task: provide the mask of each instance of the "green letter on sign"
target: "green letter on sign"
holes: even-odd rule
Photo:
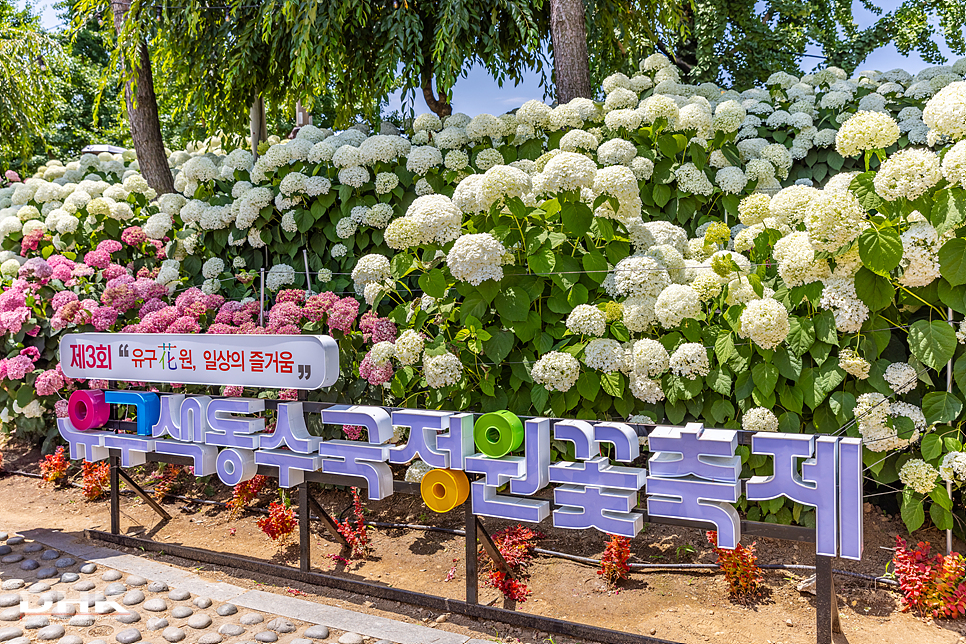
[[[518,417],[510,411],[503,410],[482,415],[476,422],[474,428],[474,437],[477,447],[484,455],[494,458],[500,458],[520,447],[524,439],[524,426]]]

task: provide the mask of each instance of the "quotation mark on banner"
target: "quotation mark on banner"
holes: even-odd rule
[[[303,379],[308,380],[311,375],[311,365],[306,364],[304,365],[298,365],[299,380]]]
[[[122,344],[118,346],[118,357],[130,357],[130,349],[128,344]]]

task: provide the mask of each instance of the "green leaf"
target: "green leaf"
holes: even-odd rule
[[[411,255],[407,253],[398,253],[391,259],[391,274],[396,280],[400,279],[409,273],[413,268],[415,258]]]
[[[952,501],[945,487],[941,485],[937,485],[932,491],[929,496],[936,504],[947,510],[952,510]]]
[[[581,237],[590,230],[591,223],[593,222],[593,213],[587,205],[582,203],[567,203],[561,211],[561,218],[565,231],[570,235],[576,237]]]
[[[949,508],[942,507],[940,504],[935,503],[930,506],[930,518],[937,529],[942,530],[949,530],[953,528],[954,523],[952,514]],[[945,494],[945,489],[938,485],[936,489],[942,489]]]
[[[966,191],[958,187],[950,187],[939,192],[935,199],[930,219],[940,235],[959,227],[966,219]]]
[[[602,389],[608,394],[615,397],[622,397],[625,393],[625,385],[623,375],[619,372],[612,372],[601,375],[600,380]]]
[[[478,292],[474,291],[464,298],[459,310],[461,323],[465,325],[467,321],[470,317],[481,319],[485,314],[489,308],[486,302]]]
[[[943,444],[941,436],[935,433],[930,433],[923,437],[920,446],[920,451],[924,460],[933,461],[939,458],[943,453]]]
[[[582,258],[583,269],[588,272],[589,277],[599,284],[603,282],[607,275],[608,267],[607,261],[599,251],[595,250],[585,254]]]
[[[547,405],[549,401],[550,393],[543,385],[534,384],[530,391],[530,396],[535,410],[539,413],[544,413],[547,409]]]
[[[726,367],[716,367],[709,372],[705,380],[709,388],[725,397],[730,395],[732,380],[730,375]]]
[[[798,356],[804,355],[809,349],[815,341],[815,330],[813,321],[809,318],[790,316],[789,321],[789,331],[785,341],[794,354]]]
[[[778,369],[774,365],[765,363],[758,363],[752,369],[752,376],[756,387],[766,396],[773,392],[778,380]]]
[[[855,277],[855,288],[857,296],[873,311],[884,309],[892,303],[895,297],[895,289],[888,278],[877,274],[863,266],[857,273]]]
[[[718,335],[715,342],[715,355],[721,363],[726,362],[736,355],[736,351],[733,339],[731,333],[726,331],[719,331]]]
[[[874,210],[878,210],[882,200],[876,193],[874,183],[875,172],[869,171],[856,176],[852,181],[850,185],[850,189],[862,205],[865,210],[869,211]],[[842,157],[835,152],[829,154],[830,159],[835,155],[841,163]]]
[[[928,424],[951,423],[957,419],[962,411],[963,404],[958,397],[951,393],[933,391],[928,393],[923,397],[922,404],[922,409]]]
[[[966,284],[966,239],[960,238],[955,238],[946,242],[939,251],[940,271],[943,277],[953,286]]]
[[[801,373],[802,367],[802,358],[791,353],[784,347],[779,346],[775,351],[774,356],[774,363],[781,375],[792,381],[797,380]]]
[[[523,322],[527,320],[531,302],[525,290],[519,287],[512,286],[508,286],[496,297],[495,302],[496,307],[501,317],[510,322]]]
[[[955,331],[948,323],[940,321],[933,321],[919,320],[911,325],[908,334],[909,347],[912,352],[923,364],[934,369],[939,370],[953,357],[957,342]]]
[[[553,271],[556,263],[556,259],[552,250],[546,246],[530,252],[527,258],[528,267],[532,273],[539,274],[548,274]]]
[[[22,408],[27,406],[34,398],[34,391],[33,387],[25,383],[17,392],[16,399],[17,404]]]
[[[583,371],[578,378],[576,385],[578,390],[583,397],[590,401],[594,401],[597,397],[601,388],[601,380],[599,375],[593,371]]]
[[[865,267],[880,275],[886,276],[899,265],[903,254],[903,247],[898,230],[891,226],[880,229],[871,226],[860,234],[858,240],[859,254]]]
[[[826,311],[814,317],[816,340],[822,342],[837,346],[838,340],[837,329],[834,314],[830,311]]]
[[[917,494],[909,488],[905,488],[902,494],[901,517],[910,533],[920,528],[924,524],[925,517],[921,495]]]
[[[483,348],[486,355],[494,364],[499,364],[503,362],[512,349],[515,339],[514,334],[508,331],[498,330],[491,328],[490,331],[491,337],[483,343]]]
[[[437,299],[443,298],[446,292],[447,286],[447,281],[445,275],[441,269],[435,268],[419,276],[418,280],[419,286],[427,295]]]
[[[656,204],[659,208],[663,208],[670,200],[672,193],[671,189],[668,185],[662,184],[658,184],[654,186],[653,193],[653,198]]]

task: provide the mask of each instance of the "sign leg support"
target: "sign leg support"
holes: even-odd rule
[[[478,604],[478,578],[477,555],[477,521],[472,512],[471,501],[467,500],[464,504],[465,524],[465,562],[466,604]]]
[[[509,577],[512,577],[512,571],[483,525],[479,519],[475,519],[477,535],[486,553],[493,561],[498,570],[502,572]]]
[[[309,512],[309,501],[310,497],[307,482],[303,482],[298,487],[299,496],[298,507],[299,540],[300,560],[300,570],[303,572],[309,572],[311,565],[311,550],[310,535]]]
[[[120,534],[120,519],[119,496],[119,478],[118,473],[120,469],[118,456],[111,454],[109,458],[110,503],[110,529],[112,534]]]
[[[172,518],[168,512],[153,498],[142,489],[120,466],[112,467],[112,471],[116,471],[117,475],[124,480],[125,483],[161,517],[163,521],[168,521]]]
[[[336,541],[342,546],[343,550],[351,550],[349,543],[339,530],[335,522],[332,518],[316,499],[312,495],[307,493],[308,503],[311,510],[322,522],[325,528]]]
[[[817,596],[816,609],[816,644],[833,644],[832,632],[841,632],[837,604],[832,575],[832,557],[816,555],[816,590]]]

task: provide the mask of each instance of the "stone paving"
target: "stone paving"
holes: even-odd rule
[[[157,644],[484,644],[460,635],[262,591],[253,591],[220,582],[212,583],[173,567],[101,547],[73,543],[68,536],[47,530],[24,531],[37,539],[0,532],[0,644],[134,644],[138,642]]]

